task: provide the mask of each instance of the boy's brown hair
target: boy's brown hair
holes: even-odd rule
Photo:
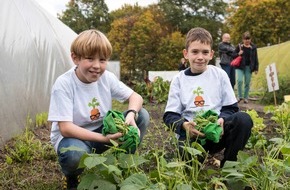
[[[209,44],[211,47],[212,49],[213,41],[211,34],[208,31],[203,28],[199,27],[194,27],[196,28],[192,28],[187,34],[185,44],[185,48],[188,49],[189,45],[194,41],[199,41],[204,44]]]
[[[77,37],[73,42],[71,46],[71,52],[75,54],[78,58],[92,58],[96,56],[97,55],[100,59],[104,59],[108,60],[110,57],[112,53],[112,48],[111,44],[105,35],[101,32],[97,30],[92,29],[90,30],[86,30],[80,33]]]

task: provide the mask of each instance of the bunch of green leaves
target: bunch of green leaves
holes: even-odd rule
[[[103,121],[103,126],[102,133],[103,135],[112,134],[119,132],[123,134],[119,139],[118,137],[118,141],[122,142],[119,148],[124,151],[129,152],[133,151],[134,152],[140,141],[140,138],[138,134],[138,129],[125,123],[125,119],[124,118],[123,113],[119,112],[120,111],[109,110],[106,115]]]
[[[218,143],[220,139],[222,131],[222,129],[218,123],[217,122],[218,118],[218,114],[215,111],[211,110],[206,110],[208,111],[204,111],[198,112],[194,119],[193,119],[196,124],[195,128],[203,133],[204,133],[205,137],[203,138],[198,138],[198,139],[202,145],[205,145],[207,140],[214,141],[212,142]]]
[[[198,114],[195,118],[194,120],[196,124],[195,128],[200,131],[210,123],[216,123],[217,121],[217,119],[218,117],[214,115],[210,115],[209,117],[205,118],[200,114]]]

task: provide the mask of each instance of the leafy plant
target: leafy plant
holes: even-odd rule
[[[6,150],[7,152],[6,157],[6,161],[8,164],[12,164],[14,162],[30,162],[35,158],[35,154],[40,153],[41,153],[42,148],[42,144],[40,141],[35,139],[34,136],[33,132],[31,130],[32,121],[28,115],[24,134],[17,137],[16,137],[14,142],[13,143],[13,149],[10,149],[10,148],[6,146]]]
[[[162,103],[167,101],[169,92],[170,82],[169,81],[165,81],[160,77],[156,77],[154,81],[145,83],[145,82],[140,83],[136,83],[135,87],[134,85],[134,90],[138,93],[145,99],[145,103],[152,102],[158,103]]]
[[[246,145],[247,148],[252,148],[256,146],[258,148],[260,148],[264,146],[267,142],[266,138],[263,133],[263,131],[265,128],[264,122],[263,118],[259,117],[257,111],[253,110],[246,110],[245,112],[249,114],[253,121],[253,124],[252,133]]]
[[[272,113],[273,115],[271,119],[278,123],[280,127],[276,128],[277,132],[281,134],[285,139],[289,140],[290,138],[290,102],[285,102],[283,103],[277,107],[272,106],[272,107],[269,106],[268,108],[268,112]]]
[[[49,113],[46,112],[42,113],[36,114],[35,118],[36,126],[37,127],[45,126],[49,123],[47,122],[48,118],[48,114]]]
[[[262,162],[258,162],[259,159],[257,155],[250,155],[242,151],[240,151],[238,155],[238,159],[236,162],[232,161],[227,161],[224,166],[221,173],[224,178],[227,182],[230,188],[235,189],[243,189],[246,187],[251,187],[251,189],[263,189],[268,190],[285,189],[289,189],[289,180],[287,176],[287,172],[289,172],[289,166],[285,167],[284,161],[280,159],[275,158],[277,150],[273,150],[269,149],[269,153],[265,152],[265,154],[261,161]]]

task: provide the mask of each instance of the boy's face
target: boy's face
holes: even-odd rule
[[[214,52],[211,48],[212,47],[208,44],[201,43],[200,41],[195,41],[191,42],[187,50],[185,48],[183,51],[184,56],[188,61],[190,64],[191,72],[194,73],[201,73],[205,71],[210,60],[213,58]]]
[[[77,65],[76,74],[79,79],[80,80],[85,83],[91,83],[97,81],[104,72],[106,68],[108,59],[107,61],[106,59],[101,59],[96,56],[95,57],[79,58],[73,53],[72,52],[71,56],[75,64]]]

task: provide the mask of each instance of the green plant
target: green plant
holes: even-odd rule
[[[258,155],[250,155],[242,151],[240,151],[238,155],[238,159],[236,162],[232,161],[227,161],[224,166],[221,173],[223,177],[227,182],[229,187],[233,189],[243,189],[248,186],[253,189],[278,190],[286,190],[290,188],[289,180],[287,174],[290,170],[289,166],[285,165],[284,160],[280,159],[277,159],[277,156],[281,147],[280,145],[276,144],[272,144],[265,152],[259,163]]]
[[[245,112],[249,114],[253,121],[253,124],[252,133],[246,145],[247,148],[253,148],[255,147],[260,148],[264,146],[267,142],[266,138],[263,133],[263,129],[264,130],[266,126],[265,126],[263,118],[262,118],[258,115],[257,111],[253,110],[246,110]]]
[[[169,81],[165,81],[160,77],[156,77],[154,81],[145,83],[146,82],[137,83],[135,84],[134,89],[134,90],[142,96],[145,101],[143,102],[147,103],[149,102],[151,103],[153,102],[158,103],[162,103],[167,101],[169,91],[170,83]]]
[[[35,119],[36,127],[47,126],[48,122],[47,123],[48,118],[48,114],[49,113],[46,112],[42,113],[36,114]]]
[[[279,125],[278,129],[277,127],[276,130],[277,132],[282,135],[284,139],[290,140],[290,102],[285,102],[280,105],[276,107],[272,106],[267,107],[267,111],[273,114],[272,118],[270,118],[279,124]]]
[[[13,150],[8,147],[6,147],[7,154],[6,155],[6,159],[7,163],[11,164],[14,162],[31,162],[35,157],[35,155],[40,153],[42,149],[42,144],[39,140],[35,140],[33,132],[31,131],[32,121],[28,115],[25,130],[24,134],[14,138],[13,145]]]
[[[155,101],[157,103],[162,103],[167,101],[168,97],[169,90],[170,84],[170,82],[168,81],[164,81],[161,77],[157,77],[152,84],[152,91],[151,96],[154,102]]]

